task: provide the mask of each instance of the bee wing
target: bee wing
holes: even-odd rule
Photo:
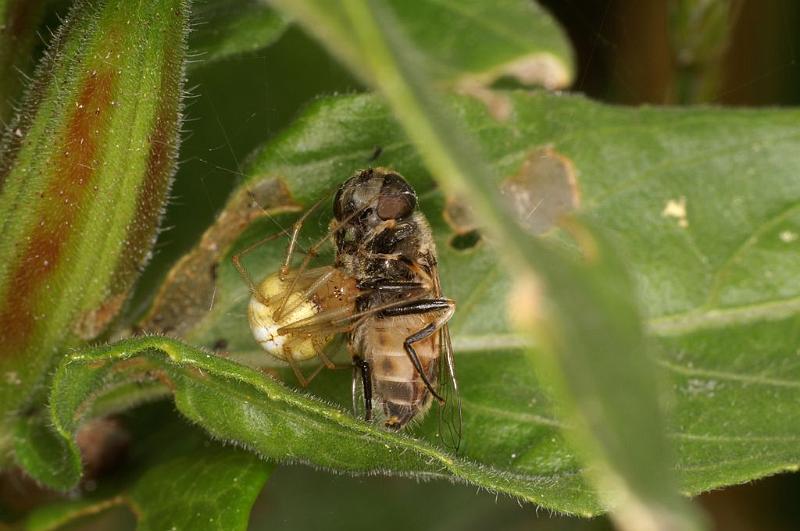
[[[425,299],[424,293],[418,296],[378,306],[359,312],[353,312],[350,307],[343,307],[321,312],[311,317],[299,320],[281,327],[278,331],[280,334],[295,333],[318,333],[322,331],[341,332],[350,329],[354,324],[363,319],[388,309],[406,306],[416,301]]]
[[[364,419],[366,415],[366,407],[364,393],[364,387],[362,377],[359,368],[355,365],[353,365],[352,378],[352,398],[353,414],[355,418]]]
[[[440,376],[439,393],[444,398],[444,402],[439,408],[439,435],[447,446],[458,452],[461,442],[463,421],[461,400],[456,376],[453,351],[448,327],[446,323],[440,328],[439,335],[441,352],[440,361]]]
[[[459,449],[462,437],[462,429],[463,421],[462,406],[456,374],[454,356],[448,323],[444,323],[439,330],[439,345],[441,350],[439,360],[439,393],[444,398],[444,402],[439,409],[439,435],[447,446],[455,451]],[[431,267],[435,293],[438,297],[442,297],[442,293],[437,266]]]

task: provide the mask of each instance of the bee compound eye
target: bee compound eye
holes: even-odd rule
[[[379,217],[384,220],[393,219],[400,219],[409,215],[416,208],[416,195],[412,187],[399,175],[395,173],[389,173],[383,177],[383,182],[378,200],[376,212]]]
[[[397,195],[388,195],[380,197],[378,201],[376,212],[379,217],[384,220],[393,219],[401,219],[409,215],[414,209],[416,201],[413,195],[404,193]]]

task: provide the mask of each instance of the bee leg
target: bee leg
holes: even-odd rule
[[[449,320],[455,309],[455,302],[449,299],[443,298],[436,298],[432,299],[419,299],[410,301],[406,304],[399,305],[384,309],[380,311],[380,315],[386,317],[410,315],[422,315],[437,312],[443,312],[442,316],[438,318],[434,321],[437,329]]]
[[[369,362],[358,356],[353,356],[353,388],[352,390],[354,411],[357,411],[356,399],[357,397],[356,388],[359,374],[364,391],[365,421],[372,421],[372,397],[371,370]]]
[[[403,344],[404,348],[416,370],[420,376],[429,391],[441,404],[444,400],[433,387],[424,371],[418,356],[412,345],[412,343],[428,338],[436,331],[436,327],[434,323],[430,323],[426,327],[406,338]]]
[[[391,281],[382,278],[378,279],[370,279],[361,281],[357,283],[358,290],[371,290],[386,293],[412,293],[419,290],[427,289],[426,285],[422,283],[414,281]]]

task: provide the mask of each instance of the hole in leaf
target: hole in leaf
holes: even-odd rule
[[[520,224],[529,232],[535,235],[544,234],[559,223],[564,217],[579,207],[580,196],[575,169],[570,159],[558,153],[552,147],[546,146],[530,152],[517,173],[502,182],[500,189]]]
[[[452,237],[449,242],[450,246],[459,251],[465,251],[473,248],[478,245],[481,239],[481,233],[477,230],[472,230],[462,234],[457,234]]]

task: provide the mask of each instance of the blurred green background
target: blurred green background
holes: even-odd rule
[[[708,52],[703,64],[688,62],[675,51],[675,28],[670,9],[677,3],[666,0],[542,0],[568,32],[576,51],[578,71],[572,91],[581,92],[597,100],[624,105],[702,103],[745,106],[794,105],[800,102],[800,68],[797,57],[800,40],[800,3],[796,0],[733,0],[735,11],[726,47]],[[154,259],[140,282],[129,312],[141,313],[148,303],[146,295],[160,282],[170,264],[190,248],[213,219],[231,189],[239,182],[241,168],[251,150],[286,127],[302,107],[320,95],[362,91],[363,87],[300,30],[291,26],[275,44],[261,51],[214,63],[195,65],[187,76],[189,90],[179,172]],[[298,466],[279,466],[254,507],[251,523],[252,530],[359,529],[514,530],[600,530],[612,528],[604,517],[590,521],[560,517],[474,488],[441,482],[422,483],[396,478],[354,478],[338,476]],[[729,531],[800,530],[800,474],[787,474],[702,495],[699,501],[714,521],[714,529]],[[122,509],[75,525],[73,529],[123,529],[134,523],[131,514]],[[713,80],[698,92],[685,91],[686,78],[713,70]]]

